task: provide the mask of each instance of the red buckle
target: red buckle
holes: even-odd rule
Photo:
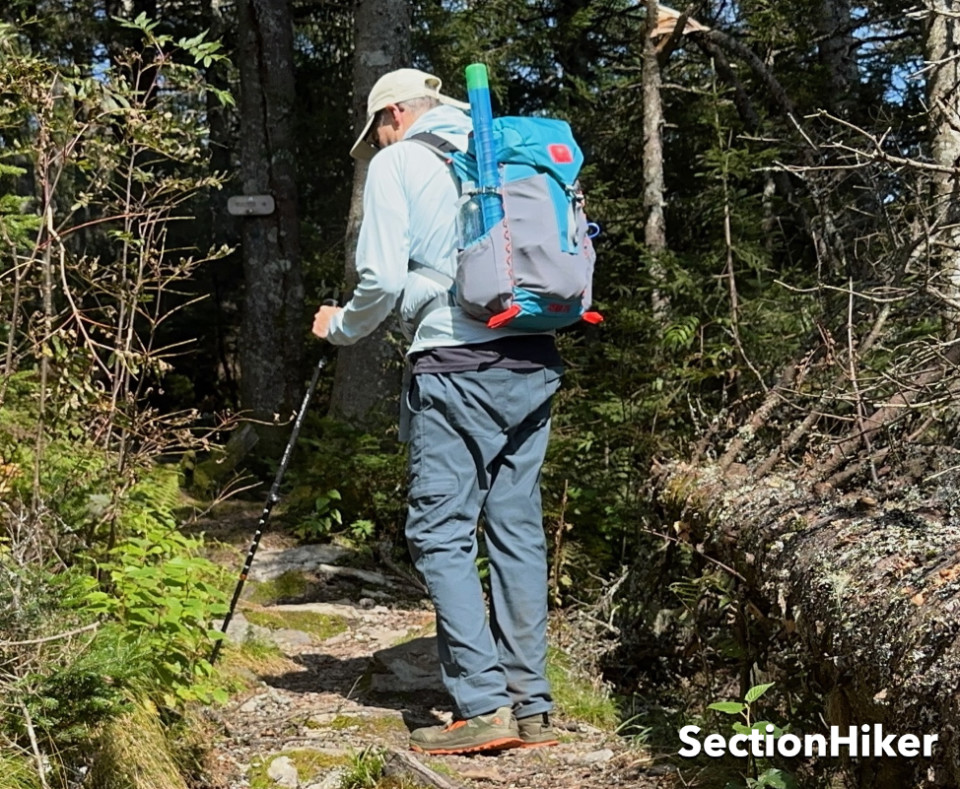
[[[487,322],[487,326],[492,329],[501,328],[523,311],[520,305],[514,304],[505,311],[492,316]]]

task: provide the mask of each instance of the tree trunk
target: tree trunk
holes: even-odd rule
[[[663,116],[661,97],[661,75],[655,41],[652,34],[659,24],[659,0],[646,0],[647,28],[644,35],[642,84],[643,96],[643,206],[645,225],[645,243],[653,286],[651,306],[654,320],[663,325],[666,321],[669,301],[661,289],[664,284],[665,275],[662,263],[662,255],[667,251],[666,228],[664,210],[664,179],[662,138]]]
[[[236,250],[226,258],[204,268],[200,274],[210,295],[214,313],[206,325],[210,327],[212,336],[205,337],[208,358],[215,359],[216,372],[208,376],[215,381],[223,399],[234,407],[239,407],[235,306],[242,282],[240,251]],[[214,172],[229,173],[233,171],[232,152],[239,145],[233,123],[235,108],[223,105],[212,91],[208,91],[206,101],[210,139],[210,167]],[[207,246],[239,246],[240,220],[227,212],[229,192],[235,191],[237,184],[235,173],[228,183],[228,188],[209,191],[204,226],[208,229]],[[233,51],[236,37],[235,19],[224,15],[225,0],[203,0],[203,17],[212,39],[221,40],[227,51]],[[229,69],[226,63],[216,62],[206,69],[207,83],[221,90],[230,90]]]
[[[838,726],[845,736],[851,726],[881,723],[886,734],[940,734],[931,758],[859,758],[844,765],[862,789],[882,787],[957,787],[960,783],[960,618],[960,524],[952,514],[958,475],[941,476],[938,488],[919,491],[919,481],[901,481],[916,492],[909,504],[904,503],[903,488],[887,485],[887,496],[854,495],[827,498],[798,471],[787,477],[772,475],[758,481],[738,466],[724,474],[715,467],[677,464],[661,469],[657,486],[667,519],[674,519],[676,532],[688,536],[700,553],[740,574],[740,597],[752,621],[779,653],[790,657],[777,669],[777,653],[762,661],[772,673],[767,679],[803,676],[810,696],[824,700],[819,712],[827,726]],[[800,734],[825,733],[821,730],[799,730]],[[800,666],[792,656],[799,651]]]
[[[772,673],[771,679],[803,683],[807,699],[823,699],[822,716],[828,726],[848,727],[880,723],[888,733],[940,734],[932,759],[861,759],[846,766],[861,787],[952,787],[960,784],[960,624],[960,522],[956,517],[956,487],[960,479],[956,448],[919,442],[930,416],[924,404],[932,400],[955,401],[960,348],[956,343],[942,347],[897,373],[912,385],[890,396],[840,434],[818,444],[809,434],[825,409],[816,403],[799,425],[784,409],[784,396],[803,387],[815,362],[813,354],[788,367],[754,412],[731,437],[717,462],[707,462],[701,450],[690,463],[676,462],[654,469],[654,487],[664,523],[699,555],[723,567],[738,579],[740,608],[764,638],[751,646],[744,670],[750,673],[754,660]],[[785,437],[771,454],[758,438],[774,424]],[[858,479],[871,478],[871,487],[840,493]],[[714,434],[703,437],[701,448],[718,440]]]
[[[340,348],[331,399],[331,415],[366,430],[375,431],[396,421],[398,410],[395,404],[400,387],[400,356],[389,340],[389,335],[397,326],[392,317],[371,334],[354,345]],[[375,81],[385,73],[410,64],[410,8],[406,0],[357,0],[355,21],[354,102],[355,128],[360,128],[365,120],[367,96]],[[345,281],[349,292],[357,285],[356,248],[362,216],[362,197],[367,168],[366,163],[356,162],[346,240]]]
[[[295,147],[293,133],[294,83],[291,17],[286,0],[242,0],[238,4],[242,181],[244,195],[273,195],[277,207],[272,215],[244,218],[242,236],[245,289],[241,334],[241,406],[255,419],[270,423],[289,419],[298,402],[302,384],[302,352],[307,328],[303,316],[303,291],[299,242]],[[266,455],[277,454],[285,431],[258,424],[257,431]]]
[[[927,0],[926,57],[928,69],[927,80],[929,121],[932,137],[932,158],[935,163],[950,168],[960,167],[960,65],[958,48],[960,33],[960,2],[956,0]],[[934,174],[934,194],[936,202],[936,224],[942,228],[939,247],[941,258],[942,278],[936,286],[944,301],[943,317],[951,337],[957,336],[960,319],[960,215],[960,184],[956,169],[952,173],[940,172]]]
[[[822,0],[820,11],[816,16],[817,26],[821,39],[819,46],[820,63],[826,68],[829,89],[825,98],[827,108],[834,112],[843,113],[857,102],[857,89],[859,85],[859,72],[856,54],[857,42],[851,31],[851,7],[850,0]]]

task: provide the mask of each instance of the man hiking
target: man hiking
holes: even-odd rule
[[[436,611],[438,647],[443,681],[456,706],[452,724],[414,730],[410,747],[429,754],[462,753],[557,744],[548,716],[553,704],[545,669],[547,645],[547,560],[539,484],[549,434],[551,399],[561,383],[562,365],[552,334],[490,328],[456,307],[443,282],[455,277],[457,252],[456,219],[460,189],[448,166],[436,151],[409,138],[428,132],[465,151],[472,128],[466,105],[440,93],[441,79],[416,69],[399,69],[379,78],[368,97],[366,122],[350,154],[369,161],[356,261],[359,283],[344,308],[322,306],[315,315],[313,333],[336,345],[349,345],[374,331],[399,302],[401,326],[410,343],[407,358],[412,377],[402,396],[410,422],[401,437],[409,442],[408,512],[405,532],[412,558],[425,580]],[[478,522],[482,515],[489,565],[489,620],[476,562]]]

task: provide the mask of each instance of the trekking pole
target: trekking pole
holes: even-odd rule
[[[318,362],[294,422],[289,439],[282,456],[281,461],[260,517],[226,615],[219,630],[223,635],[214,645],[209,661],[212,666],[216,662],[256,553],[266,524],[274,505],[279,499],[279,489],[287,468],[307,410],[318,382],[320,374],[327,361],[322,357]],[[324,306],[338,306],[334,300],[324,300]]]

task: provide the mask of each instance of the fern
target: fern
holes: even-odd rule
[[[676,352],[690,348],[697,336],[700,325],[700,320],[695,314],[681,318],[668,326],[664,332],[662,343],[667,350]]]

